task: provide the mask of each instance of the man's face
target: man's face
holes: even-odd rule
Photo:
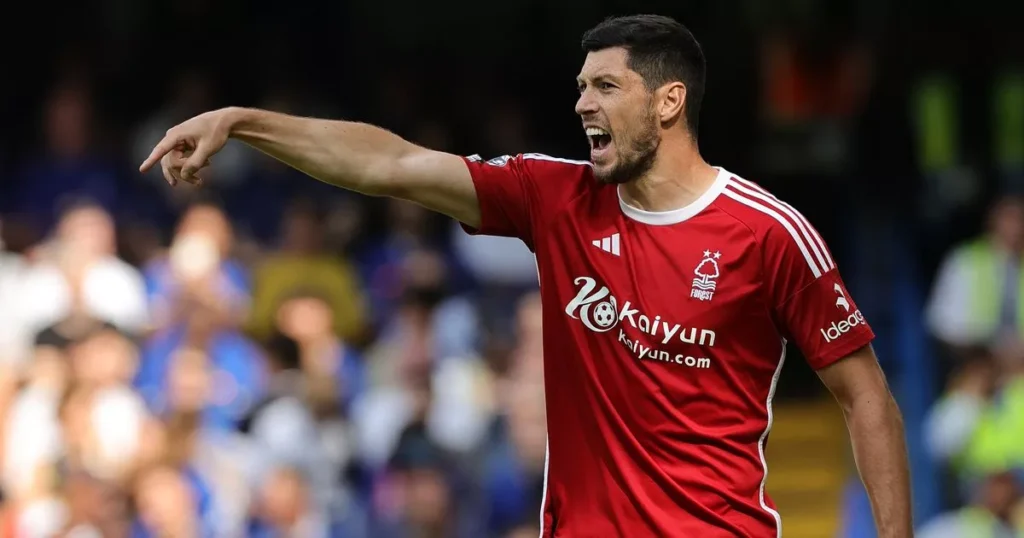
[[[643,175],[653,166],[660,140],[660,126],[653,107],[653,95],[646,87],[641,76],[627,67],[628,53],[624,48],[611,48],[589,53],[577,79],[580,95],[575,111],[580,115],[590,143],[595,176],[604,184],[618,184],[630,182]]]

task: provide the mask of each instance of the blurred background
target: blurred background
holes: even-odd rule
[[[678,17],[704,44],[710,68],[699,142],[709,161],[763,184],[807,215],[830,243],[853,293],[879,336],[875,346],[906,419],[920,537],[1003,537],[1018,520],[1024,452],[1024,38],[1024,4],[998,1],[771,0],[435,2],[180,0],[168,3],[95,0],[76,3],[19,3],[5,8],[5,80],[0,90],[0,536],[515,538],[536,536],[542,481],[545,425],[535,266],[528,250],[512,239],[468,238],[450,222],[408,204],[353,195],[306,178],[234,142],[216,158],[206,188],[168,188],[158,173],[139,175],[137,166],[168,127],[204,110],[231,104],[373,122],[432,148],[488,156],[529,151],[586,159],[588,147],[573,109],[581,32],[609,15],[651,11]],[[787,537],[873,537],[869,505],[855,473],[847,433],[835,404],[794,350],[779,387],[769,452],[769,491],[780,508]]]

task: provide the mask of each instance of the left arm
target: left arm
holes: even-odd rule
[[[789,207],[765,197],[765,201],[805,225],[800,231],[793,227],[771,226],[761,233],[762,250],[767,296],[773,307],[772,312],[785,338],[794,342],[840,404],[850,433],[856,464],[869,496],[879,538],[909,538],[913,535],[907,450],[900,413],[888,387],[871,345],[875,335],[868,322],[844,284],[834,260],[821,237]]]
[[[865,346],[836,362],[819,370],[818,375],[840,404],[850,433],[856,465],[869,497],[879,538],[904,538],[913,536],[909,466],[902,417],[899,409],[891,394],[872,347]]]

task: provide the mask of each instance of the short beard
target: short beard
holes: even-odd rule
[[[640,131],[625,150],[616,147],[616,158],[617,162],[609,171],[596,173],[596,177],[601,184],[624,184],[637,180],[651,170],[655,162],[660,142],[657,122],[653,112],[648,112]]]

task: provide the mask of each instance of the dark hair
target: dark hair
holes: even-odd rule
[[[671,18],[657,15],[633,15],[609,18],[583,34],[581,46],[584,52],[593,52],[621,46],[628,52],[628,67],[642,77],[648,90],[652,90],[669,82],[680,81],[686,86],[685,114],[688,128],[696,139],[700,108],[705,88],[706,64],[702,49],[694,36],[685,26]]]

